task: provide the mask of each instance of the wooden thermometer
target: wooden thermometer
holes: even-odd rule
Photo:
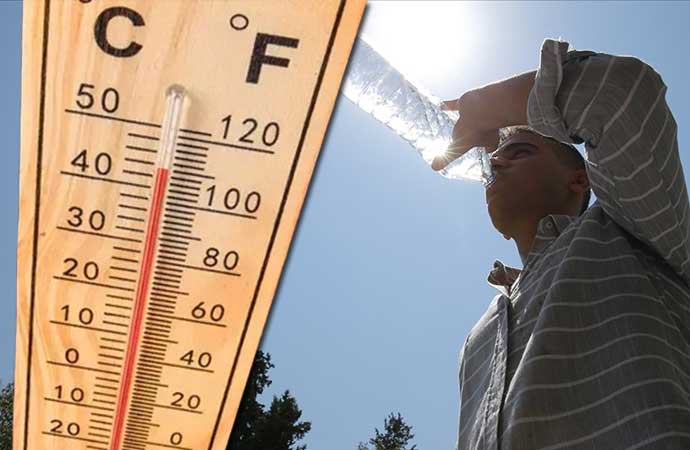
[[[151,449],[224,450],[269,310],[364,7],[364,0],[24,0],[23,63],[18,272],[18,302],[14,450],[147,450]]]

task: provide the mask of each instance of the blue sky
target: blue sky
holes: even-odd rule
[[[458,411],[457,359],[461,342],[496,293],[485,281],[494,258],[519,268],[519,258],[513,242],[505,241],[490,225],[480,184],[447,180],[430,170],[412,148],[342,97],[337,104],[284,270],[262,345],[276,365],[265,401],[289,388],[313,426],[305,441],[309,449],[350,450],[373,434],[390,411],[400,412],[413,427],[419,450],[453,449]],[[406,73],[440,97],[452,98],[473,87],[537,67],[542,39],[562,37],[577,48],[637,56],[655,67],[669,87],[667,97],[678,124],[682,164],[690,168],[687,149],[690,120],[690,88],[687,81],[690,3],[672,2],[550,3],[452,3],[370,2],[361,31]],[[0,304],[0,380],[11,380],[13,368],[15,301],[15,266],[19,151],[21,2],[0,1],[0,50],[4,59],[0,73],[0,133],[6,158],[0,166],[0,193],[4,213],[0,217],[0,280],[7,294]]]

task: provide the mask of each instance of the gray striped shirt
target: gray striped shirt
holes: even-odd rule
[[[687,191],[677,147],[676,124],[665,100],[666,87],[658,73],[637,58],[582,51],[567,51],[568,43],[546,39],[542,47],[540,66],[528,102],[529,125],[538,131],[568,143],[585,143],[586,169],[597,201],[580,216],[550,215],[539,221],[536,239],[521,271],[496,261],[487,281],[500,292],[467,336],[460,357],[460,412],[456,449],[546,450],[565,449],[690,449],[690,252]]]

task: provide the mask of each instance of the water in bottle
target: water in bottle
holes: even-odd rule
[[[457,112],[441,110],[439,99],[408,80],[365,41],[360,38],[355,42],[350,59],[347,73],[342,86],[344,95],[362,109],[390,128],[397,134],[412,145],[429,165],[437,155],[443,154],[452,140],[452,131],[458,116]],[[482,147],[474,147],[438,172],[444,176],[453,179],[462,179],[478,181],[486,185],[492,180],[491,168],[487,152]]]

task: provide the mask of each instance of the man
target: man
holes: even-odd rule
[[[433,161],[436,171],[472,147],[480,145],[495,150],[490,159],[497,179],[486,190],[487,207],[494,227],[507,239],[514,239],[524,266],[521,271],[496,261],[487,281],[500,292],[468,335],[462,348],[459,374],[461,396],[457,449],[545,450],[566,449],[690,449],[690,281],[689,202],[678,152],[675,121],[664,99],[666,88],[659,74],[636,58],[568,50],[566,42],[544,41],[539,69],[475,89],[445,105],[461,113],[448,154]],[[568,144],[585,142],[586,167],[579,166]],[[529,125],[510,131],[499,144],[499,130],[516,125]],[[587,209],[589,185],[598,199]]]

